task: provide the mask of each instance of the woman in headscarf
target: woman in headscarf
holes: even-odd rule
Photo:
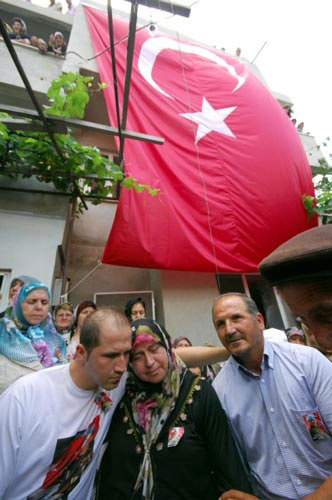
[[[0,318],[5,317],[12,319],[12,308],[14,300],[20,289],[24,285],[30,283],[39,282],[39,280],[31,276],[24,275],[20,275],[12,280],[10,284],[8,298],[8,306],[4,311],[0,313]]]
[[[70,337],[69,343],[67,349],[67,361],[71,361],[74,357],[76,352],[76,347],[80,340],[80,336],[81,328],[86,318],[92,314],[92,313],[98,309],[96,305],[93,301],[87,300],[80,303],[77,307],[75,317],[75,322],[74,327],[71,332]]]
[[[216,394],[210,385],[186,369],[179,366],[173,353],[171,340],[167,332],[153,320],[141,319],[132,323],[133,343],[129,364],[125,395],[113,416],[108,436],[108,447],[104,455],[97,483],[97,500],[154,500],[217,500],[222,493],[233,488],[247,492],[251,491],[249,482],[236,448],[224,413]]]
[[[51,298],[50,288],[39,282],[25,284],[20,290],[14,302],[12,312],[12,320],[5,317],[0,320],[0,393],[11,383],[18,378],[33,371],[49,367],[65,361],[65,343],[61,336],[57,333],[49,314],[49,306]]]
[[[60,32],[55,32],[54,35],[54,43],[52,47],[53,52],[58,55],[65,55],[66,50],[67,46],[63,34]]]

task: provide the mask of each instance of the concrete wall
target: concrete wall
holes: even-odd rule
[[[0,211],[0,230],[1,234],[0,257],[0,265],[1,269],[11,270],[11,276],[15,277],[22,274],[26,274],[34,276],[38,278],[49,286],[51,286],[57,246],[61,244],[64,227],[64,221],[60,219],[56,219],[42,216],[19,213],[13,213]]]
[[[89,204],[89,210],[75,220],[72,240],[69,271],[69,276],[71,280],[71,284],[70,288],[72,288],[81,280],[86,277],[89,272],[97,266],[100,261],[114,218],[117,206],[116,203],[107,202],[97,206]],[[69,298],[74,304],[78,304],[83,300],[93,300],[94,293],[124,291],[147,290],[153,289],[151,283],[150,270],[137,268],[106,265],[101,265],[76,288],[70,293]]]
[[[212,323],[211,314],[211,308],[214,299],[218,294],[215,275],[211,273],[198,273],[171,271],[161,271],[161,281],[163,293],[163,303],[165,318],[165,325],[167,330],[173,338],[180,336],[186,336],[196,345],[208,342],[218,345],[220,342],[216,334]]]
[[[13,181],[0,176],[0,186],[8,190],[0,190],[0,232],[1,236],[0,255],[0,269],[11,270],[11,277],[23,274],[33,275],[51,286],[52,282],[57,247],[62,244],[69,198],[56,195],[14,192],[8,189],[12,187],[26,189],[40,189],[49,190],[50,186],[31,179]]]

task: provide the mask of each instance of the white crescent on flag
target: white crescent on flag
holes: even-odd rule
[[[205,48],[187,44],[165,37],[151,37],[144,42],[141,48],[138,60],[138,69],[145,80],[156,90],[167,97],[173,99],[173,97],[166,93],[152,78],[152,71],[157,57],[162,50],[167,49],[193,54],[200,56],[215,63],[220,66],[225,68],[238,82],[232,92],[236,91],[246,82],[246,76],[242,76],[238,74],[233,66],[229,64],[222,58]]]

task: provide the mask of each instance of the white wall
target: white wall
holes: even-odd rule
[[[61,244],[64,230],[65,220],[39,216],[35,214],[23,214],[7,213],[0,210],[0,232],[1,236],[0,255],[0,268],[12,270],[11,278],[22,274],[31,275],[41,280],[51,287],[57,246]]]
[[[161,275],[164,315],[165,313],[165,325],[168,332],[173,338],[180,336],[185,336],[189,338],[193,344],[198,345],[208,342],[219,345],[220,343],[213,326],[211,315],[212,304],[215,298],[218,294],[215,275],[212,273],[197,273],[173,271],[166,271],[162,270]]]

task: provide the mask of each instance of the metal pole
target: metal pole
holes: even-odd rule
[[[77,200],[76,196],[74,196],[72,201],[71,208],[70,220],[69,224],[67,242],[66,248],[65,259],[63,275],[63,279],[61,293],[63,296],[64,292],[65,294],[68,275],[70,252],[70,251],[72,236],[76,210]]]
[[[138,3],[134,2],[131,6],[131,10],[129,27],[128,44],[127,50],[126,69],[124,87],[121,128],[125,131],[126,125],[127,113],[128,107],[130,87],[132,67],[134,50],[136,30],[137,21]],[[123,134],[120,138],[119,160],[121,164],[123,158],[124,144],[124,139]]]
[[[112,13],[111,0],[108,0],[107,5],[108,19],[109,31],[110,47],[111,51],[112,67],[113,78],[114,90],[115,101],[117,121],[119,137],[121,144],[122,138],[121,122],[120,113],[119,103],[118,86],[116,68],[115,49],[114,38]]]

